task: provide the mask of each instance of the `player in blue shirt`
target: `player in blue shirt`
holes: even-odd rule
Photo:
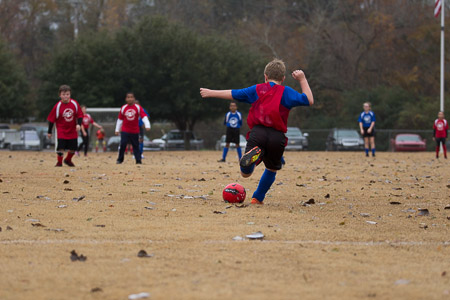
[[[358,119],[361,134],[364,138],[366,158],[369,156],[369,147],[371,144],[372,156],[375,157],[375,120],[376,122],[375,114],[371,110],[371,104],[368,102],[364,102],[363,107],[364,111],[360,115]]]
[[[239,159],[240,160],[242,156],[240,145],[240,129],[242,125],[242,117],[241,113],[237,110],[237,106],[236,102],[231,102],[229,107],[230,111],[226,115],[224,121],[224,125],[226,125],[226,144],[223,150],[222,160],[221,158],[218,162],[225,162],[228,151],[231,143],[235,144]]]
[[[140,117],[139,119],[139,126],[140,130],[139,137],[139,149],[140,147],[141,158],[144,158],[143,152],[144,150],[144,129],[145,131],[144,123]],[[150,120],[150,116],[146,109],[142,107],[144,111],[147,115]],[[136,100],[135,103],[138,104],[139,104],[139,100]]]

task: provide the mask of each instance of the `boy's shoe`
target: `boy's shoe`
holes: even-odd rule
[[[116,163],[117,164],[122,164],[124,162],[122,161],[117,160]]]
[[[250,166],[258,160],[261,154],[261,150],[258,146],[255,147],[243,155],[243,156],[240,161],[240,166],[242,167],[246,167]]]
[[[223,159],[219,159],[221,160],[218,160],[218,162],[227,162]]]
[[[78,156],[80,156],[79,152],[77,151],[74,153]]]
[[[256,199],[257,198],[252,198],[251,203],[252,204],[263,205],[263,202]]]
[[[136,164],[142,164],[142,161],[136,161]]]
[[[66,160],[65,158],[64,162],[65,164],[71,167],[75,167],[75,166],[72,161]]]
[[[376,157],[376,155],[374,154],[372,154],[372,157]]]
[[[62,167],[62,163],[56,162],[58,163],[54,166],[57,167]]]
[[[369,157],[369,154],[367,152],[366,157]]]

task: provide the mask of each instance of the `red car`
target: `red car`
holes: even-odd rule
[[[391,139],[391,149],[396,152],[399,151],[426,151],[426,140],[421,137],[420,135],[414,134],[400,134],[396,135],[395,139]]]

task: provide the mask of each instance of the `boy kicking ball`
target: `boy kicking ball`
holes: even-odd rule
[[[240,161],[241,175],[246,178],[251,176],[255,168],[262,160],[266,168],[252,197],[251,204],[262,204],[266,194],[275,180],[276,172],[282,168],[282,158],[287,141],[285,134],[287,130],[287,122],[290,110],[297,106],[308,106],[313,105],[314,101],[310,87],[303,71],[299,70],[292,72],[292,77],[299,82],[301,89],[303,93],[299,93],[290,87],[285,87],[281,85],[285,78],[286,67],[283,61],[275,59],[266,65],[264,73],[265,83],[255,85],[248,88],[236,90],[213,90],[201,88],[200,93],[203,98],[220,98],[248,103],[252,105],[247,118],[247,122],[250,129],[247,138],[246,152]]]
[[[71,88],[67,85],[62,85],[59,89],[59,95],[61,100],[54,106],[47,119],[49,123],[48,132],[48,137],[51,138],[54,124],[56,123],[57,143],[56,149],[57,155],[57,163],[54,167],[62,167],[63,162],[67,165],[73,167],[75,166],[71,160],[77,149],[77,144],[78,132],[80,129],[84,135],[85,133],[84,128],[81,126],[83,117],[83,113],[77,101],[71,98]],[[64,151],[68,150],[67,156],[63,161]]]

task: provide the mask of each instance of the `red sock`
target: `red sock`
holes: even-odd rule
[[[440,157],[439,156],[440,147],[438,146],[436,146],[436,157]]]
[[[444,157],[447,158],[447,149],[445,144],[443,144]]]
[[[106,152],[106,147],[103,147],[103,152]]]
[[[97,146],[95,151],[96,151],[97,154],[98,150],[98,148]]]
[[[58,164],[62,164],[63,160],[63,153],[57,153],[57,158]]]
[[[68,152],[66,158],[67,161],[71,161],[72,157],[74,156],[74,152]]]

